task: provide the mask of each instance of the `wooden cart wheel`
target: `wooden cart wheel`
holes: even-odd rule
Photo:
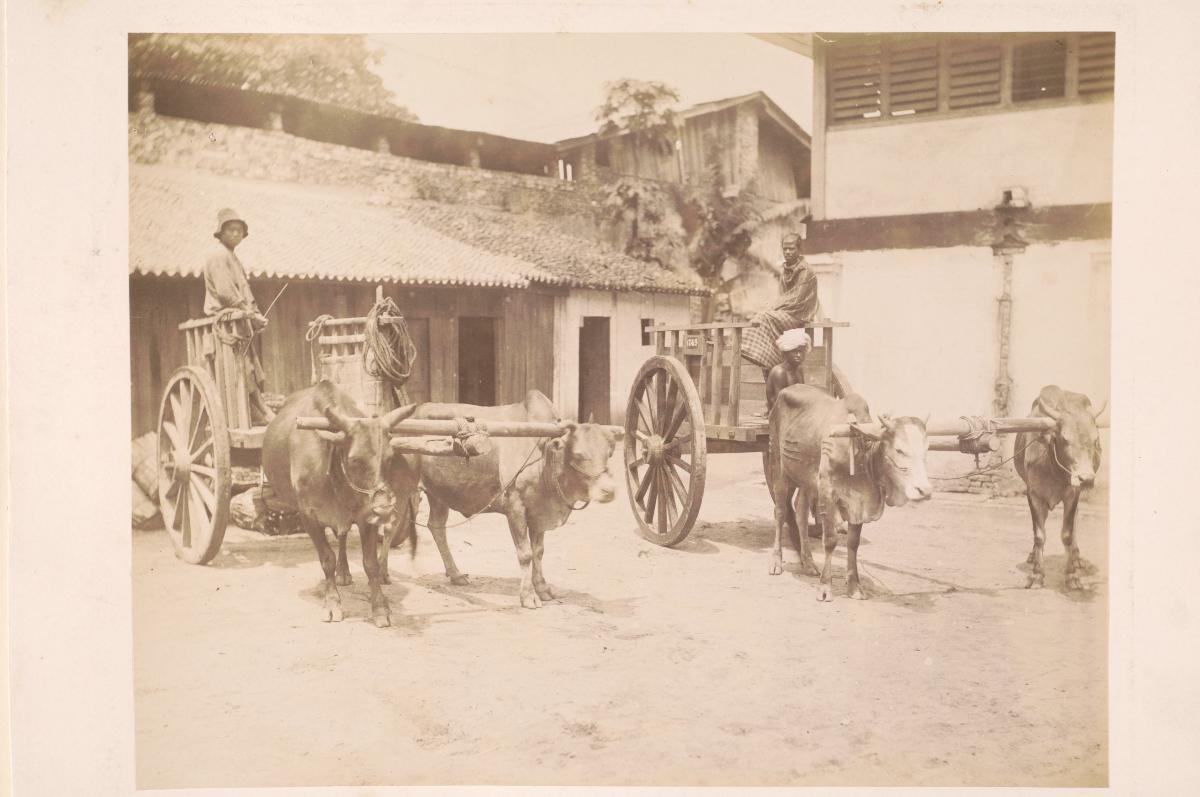
[[[166,388],[160,410],[158,430],[158,475],[160,510],[168,533],[180,558],[192,564],[206,564],[219,552],[229,515],[232,481],[229,434],[223,408],[217,401],[217,388],[211,376],[204,369],[185,365],[173,373]]]
[[[698,394],[687,370],[677,359],[655,355],[645,362],[637,374],[627,405],[624,444],[626,480],[631,507],[638,523],[639,533],[646,539],[662,546],[674,546],[687,537],[698,514],[705,484],[706,462],[706,443],[703,412]]]

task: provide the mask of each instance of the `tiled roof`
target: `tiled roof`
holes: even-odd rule
[[[200,276],[219,208],[233,207],[249,222],[250,234],[237,252],[251,277],[302,278],[436,285],[488,286],[522,288],[533,284],[599,287],[615,290],[702,292],[698,282],[691,282],[664,269],[608,251],[596,243],[556,234],[526,217],[487,212],[464,206],[410,202],[398,207],[375,206],[364,192],[348,189],[235,179],[186,169],[130,164],[130,274]]]
[[[554,275],[563,284],[573,287],[606,290],[633,290],[654,292],[707,293],[697,278],[615,252],[595,242],[563,234],[548,222],[531,215],[516,215],[486,208],[425,202],[408,202],[401,207],[405,216],[435,230],[489,252],[516,257]]]

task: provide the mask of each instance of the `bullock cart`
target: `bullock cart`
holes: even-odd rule
[[[253,335],[246,315],[228,311],[218,316],[189,320],[178,325],[186,340],[187,363],[170,375],[161,402],[158,427],[158,478],[160,511],[178,557],[191,564],[207,564],[219,553],[229,519],[234,464],[259,468],[266,425],[253,424],[245,365]],[[324,315],[309,324],[307,338],[312,347],[312,378],[328,378],[350,393],[368,414],[381,414],[394,407],[397,397],[383,380],[372,378],[368,361],[380,355],[371,349],[371,330],[404,326],[403,316],[375,312],[386,305],[378,304],[367,317],[337,319]],[[490,449],[489,437],[557,437],[568,432],[566,423],[475,422],[467,417],[450,420],[405,420],[392,429],[391,447],[398,452],[440,456],[474,456]],[[298,427],[315,430],[330,429],[326,418],[301,418]],[[401,385],[398,398],[407,401]]]
[[[173,372],[167,382],[160,407],[158,430],[158,478],[160,511],[177,555],[186,562],[204,565],[213,559],[220,550],[229,517],[236,465],[257,470],[261,463],[261,452],[266,426],[253,424],[246,364],[254,334],[246,313],[226,311],[217,316],[189,320],[178,325],[186,342],[187,363]],[[341,383],[369,413],[390,409],[382,387],[361,376],[355,381],[350,377],[363,370],[361,366],[368,349],[366,330],[371,323],[381,328],[405,323],[400,315],[377,315],[373,312],[366,317],[336,319],[325,315],[309,325],[308,341],[312,346],[313,381],[322,376]],[[438,450],[454,450],[454,444],[442,441]]]
[[[640,535],[649,541],[668,547],[680,544],[690,533],[699,511],[705,486],[707,456],[711,453],[766,452],[769,436],[763,369],[742,357],[742,336],[748,322],[653,326],[648,329],[655,337],[656,353],[643,364],[633,382],[626,409],[624,452],[627,490]],[[1047,430],[1055,425],[1049,418],[965,418],[928,424],[929,449],[980,455],[1000,449],[999,434]],[[804,327],[814,343],[803,364],[806,381],[840,398],[853,391],[846,377],[833,362],[834,331],[849,326],[846,322],[820,321]],[[879,424],[867,423],[835,427],[832,436],[879,435]]]

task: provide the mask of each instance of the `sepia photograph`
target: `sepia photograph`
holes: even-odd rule
[[[133,33],[128,36],[128,356],[131,402],[133,749],[137,788],[474,785],[607,786],[1106,787],[1109,782],[1109,484],[1115,32],[1084,31],[932,32],[301,34]]]

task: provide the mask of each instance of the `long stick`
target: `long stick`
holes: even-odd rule
[[[284,292],[290,284],[290,281],[284,283],[284,285],[274,298],[263,314],[263,318],[266,318]],[[262,329],[254,329],[249,340],[252,340]]]

